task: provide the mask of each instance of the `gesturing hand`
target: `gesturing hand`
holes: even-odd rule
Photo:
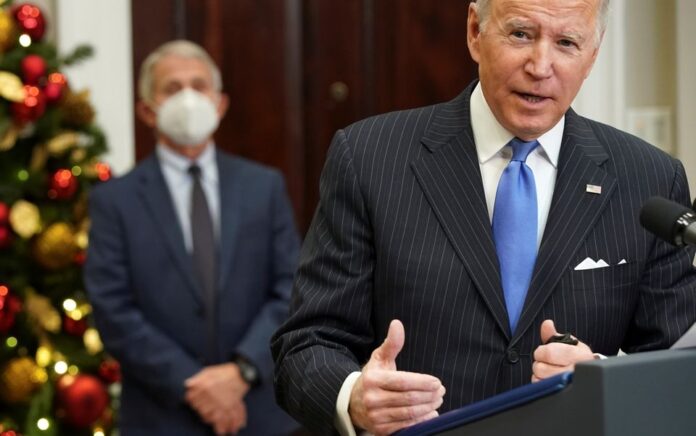
[[[390,324],[388,334],[382,345],[373,351],[370,359],[363,369],[352,390],[349,407],[349,414],[354,425],[377,435],[386,435],[403,428],[437,416],[437,410],[442,403],[445,390],[439,379],[430,375],[399,371],[397,370],[395,360],[404,345],[405,337],[404,327],[400,321],[394,319]]]
[[[532,381],[536,382],[563,372],[573,371],[576,363],[583,361],[591,360],[595,358],[591,349],[585,344],[579,341],[577,345],[571,345],[560,343],[547,343],[552,336],[560,334],[556,330],[553,320],[545,320],[541,326],[541,337],[542,345],[536,348],[534,352],[534,357]]]

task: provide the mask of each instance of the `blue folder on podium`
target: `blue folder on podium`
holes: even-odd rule
[[[430,420],[420,423],[397,432],[393,436],[422,436],[433,435],[519,406],[560,391],[569,385],[572,380],[572,372],[567,372],[544,380],[519,387],[455,410],[450,411]]]

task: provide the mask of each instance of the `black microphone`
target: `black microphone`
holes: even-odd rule
[[[643,206],[640,213],[640,222],[643,227],[652,233],[676,246],[696,245],[696,212],[678,203],[669,200],[665,198],[655,196],[648,199]]]

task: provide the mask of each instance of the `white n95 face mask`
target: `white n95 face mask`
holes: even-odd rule
[[[157,129],[175,143],[182,146],[195,146],[200,144],[210,136],[218,128],[219,118],[215,105],[208,97],[190,88],[185,88],[167,99],[157,111]]]

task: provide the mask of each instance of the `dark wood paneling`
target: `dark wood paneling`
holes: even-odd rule
[[[175,0],[150,0],[146,1],[133,1],[131,9],[132,13],[133,45],[133,70],[135,98],[137,99],[137,81],[141,63],[150,52],[163,43],[177,37],[177,31],[182,31],[177,26],[177,5]],[[139,121],[136,116],[135,127],[136,151],[135,156],[138,161],[151,153],[154,148],[154,137],[149,128]]]
[[[408,0],[375,0],[375,46],[377,111],[381,112],[427,105],[453,98],[477,75],[476,65],[470,57],[466,43],[468,1],[458,0]]]
[[[240,0],[232,1],[208,0],[210,4],[215,4],[219,14],[208,14],[192,25],[190,37],[202,44],[213,53],[217,52],[216,59],[222,71],[225,90],[230,97],[230,109],[216,136],[218,145],[222,148],[237,154],[281,169],[285,175],[293,202],[299,212],[304,204],[304,142],[302,138],[302,119],[301,82],[299,76],[301,69],[301,48],[299,44],[301,32],[300,2],[293,0]],[[298,221],[304,218],[298,213]]]
[[[365,81],[370,79],[364,70],[364,56],[362,49],[364,42],[364,30],[361,24],[364,11],[364,1],[343,1],[305,0],[304,7],[303,44],[304,48],[304,92],[305,114],[304,121],[307,150],[306,195],[308,200],[304,212],[305,217],[311,217],[318,199],[318,184],[327,149],[331,139],[336,130],[364,117],[367,95],[364,91]],[[347,93],[342,97],[336,96],[337,87],[344,86]]]

